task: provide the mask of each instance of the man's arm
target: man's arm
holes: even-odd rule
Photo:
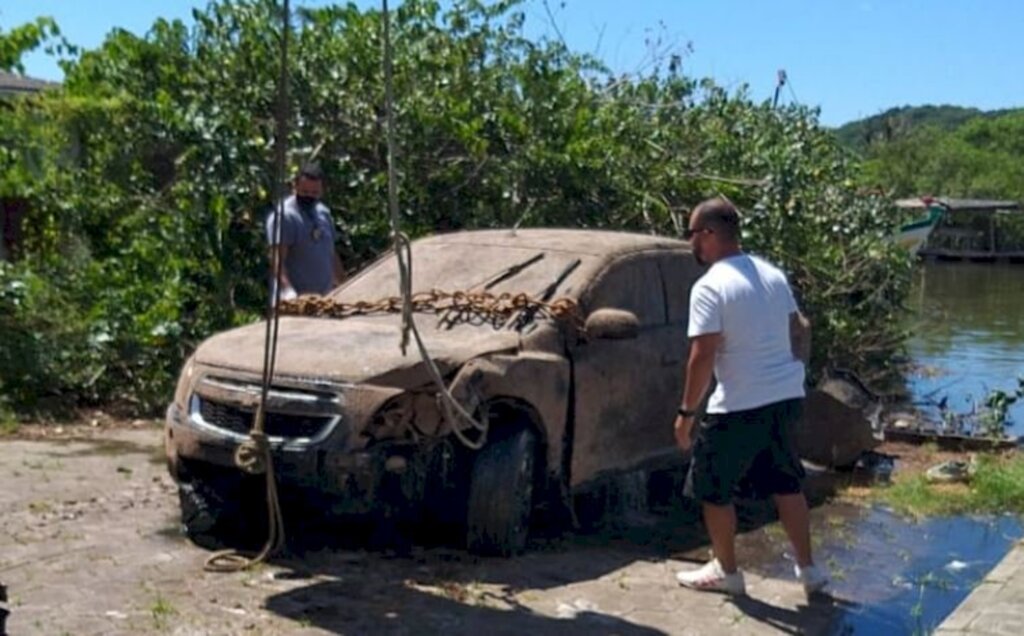
[[[333,286],[338,286],[346,279],[346,273],[341,260],[336,251],[333,251]]]
[[[805,366],[809,365],[811,352],[811,325],[809,320],[799,311],[790,313],[789,320],[789,333],[791,348],[794,358],[803,362]]]
[[[287,270],[287,259],[291,245],[297,241],[297,230],[295,220],[285,208],[285,200],[278,202],[279,209],[268,214],[266,221],[266,236],[269,247],[268,254],[270,273],[267,280],[274,281],[274,275],[279,263],[280,276],[276,282],[280,287],[280,298],[287,300],[296,296],[296,291]],[[271,290],[272,294],[274,287],[272,284]],[[280,227],[276,224],[280,221]]]
[[[710,385],[714,368],[715,357],[722,340],[721,333],[712,333],[692,337],[690,341],[690,350],[686,370],[683,397],[681,408],[687,411],[696,411],[700,404]],[[688,451],[692,445],[691,434],[694,416],[685,416],[678,414],[674,426],[677,443],[683,451]]]
[[[272,246],[269,250],[269,255],[270,279],[273,280],[274,274],[277,269],[278,258],[281,264],[280,269],[280,275],[278,281],[281,287],[281,298],[286,299],[295,297],[296,293],[293,285],[288,276],[287,270],[285,264],[290,246],[281,244],[283,245]]]

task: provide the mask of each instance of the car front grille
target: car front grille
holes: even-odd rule
[[[315,438],[324,433],[335,417],[299,415],[276,413],[270,412],[265,415],[264,430],[268,436],[288,439],[303,438]],[[198,396],[194,396],[198,403],[198,413],[206,424],[227,431],[247,436],[253,426],[254,412]]]

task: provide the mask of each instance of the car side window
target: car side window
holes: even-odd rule
[[[588,312],[603,308],[610,308],[628,310],[636,315],[641,326],[664,325],[666,320],[663,285],[657,261],[650,255],[642,254],[621,259],[613,263],[594,281],[584,297],[584,305]]]
[[[664,253],[659,257],[658,262],[665,285],[668,314],[668,322],[674,324],[678,323],[687,324],[689,315],[689,300],[691,290],[694,284],[704,272],[705,268],[698,264],[692,253],[681,251]]]

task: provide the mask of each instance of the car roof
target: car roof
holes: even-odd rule
[[[437,235],[420,239],[417,243],[428,244],[509,247],[554,251],[609,258],[634,252],[663,249],[690,251],[690,243],[662,236],[616,231],[584,229],[569,229],[529,228],[513,230],[509,229],[464,231]]]

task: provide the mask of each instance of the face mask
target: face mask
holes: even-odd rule
[[[316,204],[317,200],[315,197],[296,195],[296,201],[299,207],[306,209],[312,208]]]

